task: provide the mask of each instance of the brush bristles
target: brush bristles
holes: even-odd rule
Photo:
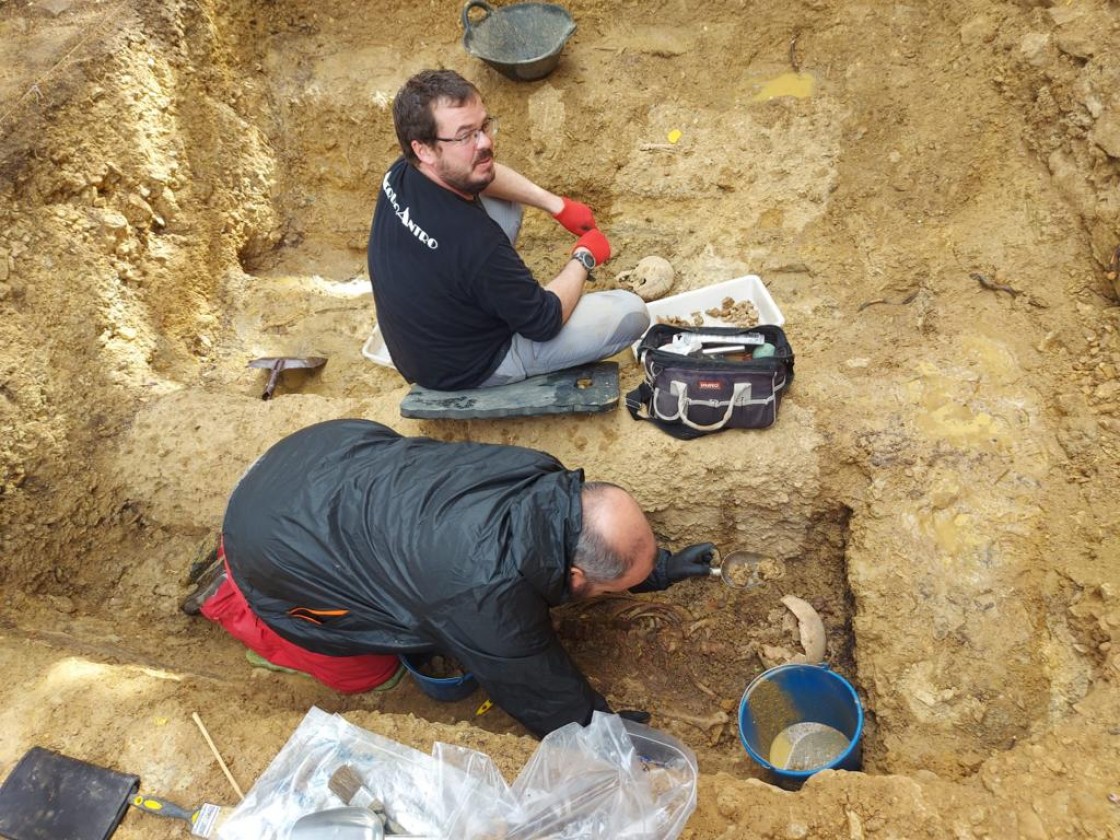
[[[331,791],[348,805],[367,808],[372,811],[379,812],[383,810],[383,805],[363,783],[361,778],[350,765],[342,765],[332,775],[328,784]]]
[[[329,789],[349,806],[363,785],[361,778],[350,765],[342,765],[332,775],[329,782]]]

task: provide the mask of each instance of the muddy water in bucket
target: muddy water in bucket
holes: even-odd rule
[[[740,739],[752,759],[770,772],[782,786],[795,786],[822,769],[857,770],[861,764],[862,707],[854,689],[844,678],[821,665],[788,664],[770,669],[754,679],[744,693],[739,712]]]
[[[780,732],[771,743],[768,756],[769,762],[777,768],[784,770],[808,771],[828,765],[841,755],[850,743],[850,739],[838,730],[825,724],[813,722],[802,722],[793,724]]]

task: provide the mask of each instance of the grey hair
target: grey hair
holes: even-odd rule
[[[586,482],[582,489],[583,515],[583,527],[573,554],[572,565],[582,570],[587,581],[592,584],[605,584],[620,579],[628,570],[630,565],[627,558],[610,545],[598,525],[599,511],[608,492],[623,489],[609,482]]]

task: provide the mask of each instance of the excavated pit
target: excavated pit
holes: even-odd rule
[[[702,541],[780,557],[784,574],[746,593],[712,580],[687,582],[659,595],[568,605],[553,615],[566,647],[616,707],[643,708],[700,756],[700,802],[685,837],[1114,837],[1116,828],[1118,572],[1118,311],[1106,270],[1118,240],[1115,5],[958,0],[933,8],[840,2],[642,5],[581,0],[568,6],[580,25],[553,76],[528,86],[507,81],[461,51],[457,7],[446,4],[269,3],[50,2],[0,6],[0,604],[1,776],[34,744],[140,774],[153,791],[186,801],[230,801],[231,793],[189,716],[200,711],[245,788],[261,773],[311,704],[426,751],[436,739],[487,751],[511,780],[536,746],[501,709],[475,714],[483,696],[441,705],[406,681],[390,692],[339,697],[308,679],[250,669],[239,646],[211,624],[178,613],[186,569],[242,470],[278,437],[317,420],[362,415],[411,434],[532,446],[634,491],[667,546]],[[460,422],[400,419],[401,378],[360,355],[374,318],[363,253],[377,183],[396,153],[387,104],[405,76],[425,66],[451,66],[476,81],[502,124],[498,159],[595,207],[615,250],[598,288],[651,253],[672,259],[679,291],[757,272],[783,309],[798,375],[774,428],[680,443],[618,411],[605,416]],[[740,745],[734,719],[749,679],[799,648],[785,594],[807,599],[825,619],[829,664],[857,686],[867,713],[864,774],[821,774],[795,796],[765,785]],[[530,213],[520,248],[540,279],[558,271],[571,244],[550,219]],[[271,402],[260,400],[265,375],[246,362],[269,355],[327,356],[322,372],[284,380]],[[117,837],[180,837],[182,828],[130,815]],[[623,389],[638,382],[638,367],[622,355]]]

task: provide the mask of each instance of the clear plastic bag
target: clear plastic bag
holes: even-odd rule
[[[599,712],[588,727],[571,724],[546,736],[511,788],[489,757],[482,753],[437,742],[431,757],[347,722],[344,718],[312,708],[280,752],[218,831],[219,840],[287,840],[292,826],[302,816],[345,804],[330,788],[330,779],[341,766],[349,766],[407,834],[450,840],[541,840],[626,838],[630,840],[675,840],[696,805],[697,764],[692,752],[667,734]]]
[[[679,835],[696,805],[697,764],[694,753],[675,739],[656,730],[612,715],[596,713],[588,727],[571,724],[548,735],[513,784],[513,794],[521,809],[505,840],[530,840],[534,838],[597,840],[624,838],[635,840],[671,840]]]
[[[330,788],[331,777],[345,764],[355,771],[367,789],[385,805],[385,813],[413,835],[441,837],[455,807],[465,798],[478,797],[477,820],[500,819],[514,807],[503,795],[504,780],[500,789],[486,790],[487,771],[474,766],[475,777],[466,775],[455,766],[351,724],[339,715],[331,715],[313,706],[282,749],[219,830],[218,840],[287,840],[293,824],[302,816],[346,804]]]

